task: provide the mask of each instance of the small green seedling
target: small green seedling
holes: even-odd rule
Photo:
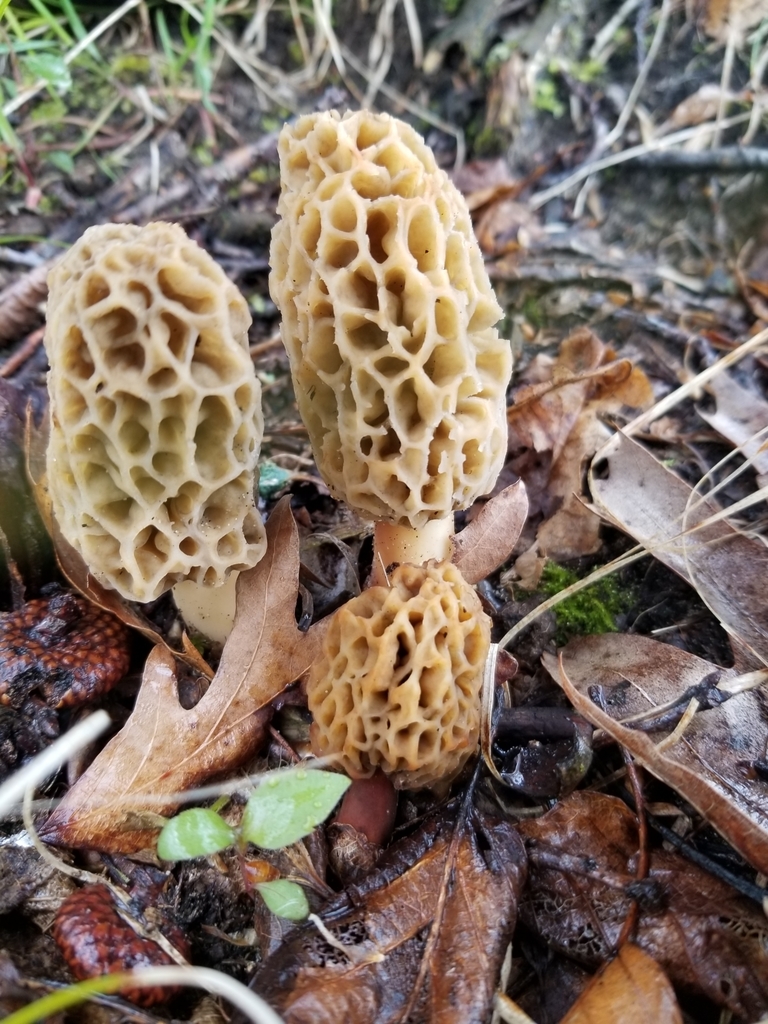
[[[229,825],[215,809],[198,808],[186,810],[168,821],[158,837],[157,854],[163,860],[184,860],[207,855],[235,846],[240,857],[244,859],[246,844],[251,843],[266,850],[274,850],[290,845],[307,835],[329,815],[350,784],[346,776],[320,770],[300,768],[269,773],[251,795],[247,803],[239,828]],[[302,886],[286,878],[255,884],[270,911],[292,920],[302,920],[310,911]]]

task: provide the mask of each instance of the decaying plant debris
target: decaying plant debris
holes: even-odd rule
[[[526,4],[391,2],[366,11],[300,4],[216,11],[209,36],[193,3],[186,15],[204,49],[227,55],[209,82],[183,63],[161,64],[157,9],[135,0],[110,27],[82,8],[116,97],[88,99],[88,68],[74,59],[75,109],[31,83],[26,50],[13,56],[18,96],[4,102],[0,226],[9,240],[0,250],[0,545],[3,551],[0,665],[0,785],[92,709],[107,708],[114,731],[76,756],[36,794],[35,825],[49,852],[36,849],[19,814],[5,822],[0,839],[0,1007],[8,1015],[76,976],[126,963],[193,963],[251,985],[286,1021],[576,1023],[599,1020],[750,1024],[768,1018],[765,900],[768,756],[765,492],[768,470],[768,212],[765,165],[768,10],[763,2]],[[334,820],[284,850],[228,850],[169,868],[155,859],[154,844],[162,818],[189,801],[204,806],[223,793],[221,816],[237,827],[252,779],[306,757],[311,746],[305,684],[333,612],[361,593],[375,564],[370,524],[328,494],[297,411],[267,280],[278,187],[277,122],[292,113],[366,103],[412,121],[465,198],[516,357],[507,403],[508,452],[494,493],[457,514],[451,555],[492,622],[480,751],[450,785],[395,794],[380,772],[341,805]],[[249,337],[266,415],[258,501],[269,541],[265,559],[239,576],[235,628],[223,646],[185,627],[168,595],[142,607],[101,586],[52,521],[43,468],[47,425],[41,326],[45,276],[54,258],[92,223],[160,221],[179,221],[246,295],[254,321]],[[97,1011],[67,1010],[67,1020],[223,1020],[231,1007],[163,984],[101,999]],[[273,915],[252,895],[259,881],[281,877],[301,882],[313,916],[299,925]],[[78,622],[109,623],[119,673],[103,684],[80,653]],[[87,950],[82,923],[95,908],[111,939]]]

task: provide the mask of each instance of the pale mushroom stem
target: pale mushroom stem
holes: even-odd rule
[[[386,522],[376,522],[374,530],[374,552],[372,570],[371,585],[387,585],[386,569],[391,565],[406,563],[421,565],[430,560],[450,561],[452,552],[452,540],[454,533],[454,517],[452,513],[445,517],[429,521],[426,525],[418,528]]]

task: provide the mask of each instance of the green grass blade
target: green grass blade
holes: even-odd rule
[[[59,0],[63,11],[77,40],[81,40],[85,37],[87,33],[74,5],[71,0]],[[99,62],[102,59],[98,49],[95,44],[91,44],[87,49],[88,54]]]
[[[4,1024],[33,1024],[58,1014],[70,1007],[78,1005],[88,1000],[92,995],[114,993],[131,981],[131,975],[126,973],[108,975],[78,983],[52,993],[28,1005],[4,1018]]]
[[[72,45],[73,39],[59,23],[55,17],[41,0],[29,0],[30,5],[35,9],[42,20],[67,47]]]

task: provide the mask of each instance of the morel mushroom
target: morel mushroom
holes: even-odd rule
[[[282,314],[282,336],[290,358],[298,406],[309,433],[319,470],[333,492],[366,517],[376,520],[376,545],[382,563],[449,558],[454,510],[465,508],[493,487],[506,454],[505,394],[511,371],[511,348],[494,327],[502,313],[491,288],[464,199],[437,164],[430,149],[411,127],[389,116],[363,111],[341,115],[335,112],[307,115],[282,131],[279,142],[282,189],[271,251],[270,291]]]
[[[354,778],[370,777],[379,766],[399,788],[414,789],[454,777],[477,747],[479,732],[480,690],[490,639],[490,620],[483,612],[478,597],[453,564],[429,562],[426,566],[401,565],[390,574],[389,585],[369,588],[334,613],[324,642],[322,655],[312,667],[307,688],[309,705],[314,721],[311,729],[312,747],[319,756],[329,756]]]
[[[147,603],[184,578],[214,588],[233,571],[251,567],[262,557],[267,540],[254,498],[259,447],[263,430],[259,386],[248,351],[249,313],[244,299],[216,263],[177,226],[158,222],[146,226],[110,225],[89,228],[50,273],[46,343],[50,364],[51,433],[46,464],[53,509],[64,538],[79,551],[97,579],[129,599]]]
[[[511,371],[511,349],[494,327],[501,315],[474,237],[467,205],[413,128],[389,116],[364,112],[307,115],[282,131],[279,143],[282,189],[271,252],[270,291],[282,314],[282,336],[289,355],[298,405],[308,430],[319,469],[332,491],[375,524],[374,586],[334,613],[321,660],[313,667],[307,687],[315,752],[334,756],[352,776],[369,776],[379,765],[402,789],[430,785],[453,777],[477,747],[482,674],[490,643],[490,623],[472,589],[450,563],[453,514],[493,488],[507,451],[506,390]]]

